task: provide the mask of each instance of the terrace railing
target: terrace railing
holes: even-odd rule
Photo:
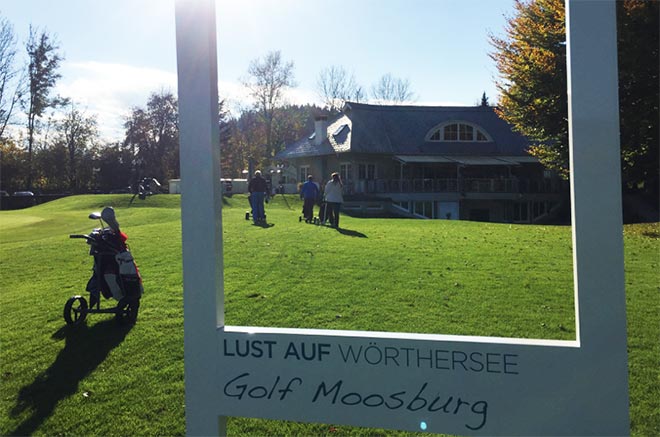
[[[344,188],[345,194],[370,194],[393,193],[447,193],[451,192],[466,193],[559,193],[563,188],[562,181],[547,179],[497,178],[447,178],[429,179],[383,179],[367,180],[345,183]]]

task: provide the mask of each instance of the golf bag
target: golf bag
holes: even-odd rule
[[[136,187],[133,187],[134,194],[129,203],[130,206],[136,197],[138,197],[142,200],[144,200],[149,196],[159,193],[161,185],[157,179],[153,178],[145,177],[138,183]]]
[[[90,303],[93,303],[99,292],[106,299],[113,298],[118,301],[125,297],[141,297],[143,290],[142,281],[136,264],[126,244],[127,236],[121,230],[117,233],[110,228],[98,228],[89,233],[90,255],[94,257],[93,273],[87,284],[86,289],[90,294]]]
[[[320,223],[324,223],[329,219],[328,215],[329,209],[327,208],[327,204],[324,200],[320,205],[319,210],[319,219]]]
[[[87,283],[86,289],[89,293],[89,304],[83,296],[78,295],[70,297],[64,308],[64,320],[71,325],[81,324],[89,313],[114,313],[118,320],[135,323],[143,291],[142,278],[126,243],[128,237],[119,229],[119,225],[115,218],[114,210],[110,207],[106,207],[101,213],[96,212],[90,213],[89,218],[101,221],[101,227],[93,229],[89,234],[72,234],[69,238],[85,239],[90,248],[89,253],[94,259],[91,277]],[[101,295],[106,299],[114,298],[118,303],[114,308],[100,309]],[[103,220],[109,225],[104,227]]]

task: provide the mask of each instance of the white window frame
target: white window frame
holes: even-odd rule
[[[480,126],[474,123],[462,120],[453,120],[448,122],[444,122],[432,128],[427,134],[424,141],[433,142],[492,142],[493,140],[486,130]],[[472,140],[461,140],[461,125],[472,127]],[[457,139],[449,139],[445,138],[445,128],[449,126],[456,126],[456,131]],[[485,140],[477,140],[479,133],[485,137]]]
[[[357,180],[373,180],[377,179],[377,164],[373,163],[358,163],[357,166],[358,167],[357,174]],[[363,168],[365,177],[363,179],[361,176],[361,168]],[[372,170],[372,174],[370,178],[370,168]]]
[[[299,182],[304,183],[307,179],[307,177],[310,173],[310,166],[308,165],[300,165],[299,168],[298,172]]]
[[[344,163],[340,163],[339,168],[340,169],[339,173],[342,180],[342,183],[345,183],[352,182],[353,176],[353,172],[352,163],[350,162],[342,162]]]

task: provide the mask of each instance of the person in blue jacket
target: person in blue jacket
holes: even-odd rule
[[[319,196],[320,190],[318,185],[313,181],[313,176],[308,174],[307,180],[302,186],[300,193],[300,197],[303,202],[303,214],[306,222],[313,222],[314,213],[313,211],[314,205],[317,200]]]

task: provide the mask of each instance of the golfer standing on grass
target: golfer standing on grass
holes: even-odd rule
[[[330,217],[332,227],[339,228],[339,213],[341,205],[343,202],[343,186],[339,173],[335,172],[331,174],[331,179],[325,186],[326,215]]]
[[[303,201],[303,213],[306,222],[312,222],[314,215],[313,211],[314,207],[314,203],[318,200],[320,190],[317,184],[313,180],[313,176],[308,174],[307,181],[302,186],[300,196]]]
[[[262,176],[261,171],[257,170],[254,174],[254,178],[249,181],[248,190],[250,194],[250,203],[252,208],[253,220],[255,224],[265,221],[264,200],[267,195],[268,188],[266,180]]]

